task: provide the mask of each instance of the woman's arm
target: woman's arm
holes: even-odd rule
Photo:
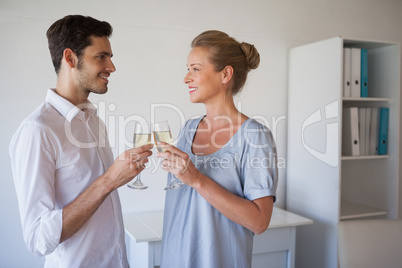
[[[208,202],[229,219],[243,226],[257,234],[261,234],[268,228],[270,221],[273,208],[273,196],[262,197],[251,201],[233,194],[208,177],[204,176],[199,172],[203,178],[197,178],[196,182],[192,184],[192,187]]]
[[[159,144],[169,151],[165,153],[158,153],[157,156],[163,158],[162,164],[162,168],[173,174],[184,183],[193,188],[209,203],[229,219],[243,226],[257,234],[264,232],[268,228],[270,221],[273,208],[273,204],[274,200],[273,196],[262,197],[251,201],[233,194],[208,177],[202,174],[194,165],[188,155],[172,145],[164,144]]]

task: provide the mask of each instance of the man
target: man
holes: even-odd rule
[[[24,120],[10,142],[10,152],[13,174],[18,198],[25,243],[32,253],[46,258],[45,267],[128,267],[124,238],[124,231],[121,208],[117,188],[127,183],[143,169],[151,152],[152,144],[125,151],[113,162],[113,155],[108,142],[105,125],[96,114],[96,108],[87,100],[90,93],[103,94],[107,92],[108,78],[116,69],[111,60],[113,56],[109,39],[113,29],[109,23],[99,21],[93,18],[76,15],[65,17],[55,22],[47,31],[50,52],[57,75],[57,84],[55,89],[48,89],[46,101]]]

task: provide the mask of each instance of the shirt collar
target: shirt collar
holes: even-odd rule
[[[90,115],[94,115],[97,111],[94,105],[89,101],[83,104],[81,104],[77,107],[66,99],[57,94],[53,89],[48,89],[46,98],[46,102],[50,104],[61,114],[65,117],[68,122],[71,122],[72,119],[76,117],[80,119],[85,119],[85,111]]]

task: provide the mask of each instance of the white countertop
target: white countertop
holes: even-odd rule
[[[125,228],[126,233],[137,243],[144,242],[154,242],[162,240],[163,222],[163,211],[156,211],[154,212],[148,212],[132,214],[124,214],[123,217]],[[306,218],[279,208],[274,207],[273,213],[271,219],[268,229],[287,227],[311,224],[314,222],[310,219]]]

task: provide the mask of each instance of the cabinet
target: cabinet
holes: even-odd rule
[[[295,267],[294,262],[296,229],[304,225],[313,224],[312,220],[306,218],[284,210],[274,207],[269,227],[264,233],[255,236],[253,241],[252,268],[265,267],[282,267],[291,268]],[[163,226],[163,211],[158,211],[154,212],[149,212],[134,214],[124,214],[123,217],[125,229],[128,261],[131,267],[150,268],[159,267],[161,258],[161,249]]]
[[[288,131],[286,199],[286,209],[314,220],[314,225],[301,227],[296,240],[296,267],[337,267],[337,226],[339,221],[374,217],[394,219],[398,217],[399,191],[399,165],[400,79],[400,45],[395,43],[355,40],[338,37],[305,45],[291,49],[289,53]],[[389,107],[388,155],[356,156],[342,156],[342,111],[344,107]],[[365,98],[343,98],[343,47],[356,47],[368,49],[368,70],[369,96]]]

